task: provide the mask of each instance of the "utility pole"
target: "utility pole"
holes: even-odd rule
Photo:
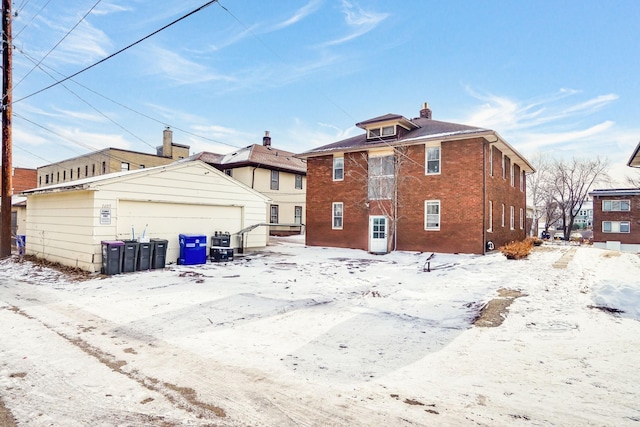
[[[11,240],[12,194],[12,127],[11,123],[12,117],[12,65],[11,0],[2,0],[2,86],[2,159],[1,172],[2,184],[0,201],[1,205],[0,236],[0,259],[11,257]]]

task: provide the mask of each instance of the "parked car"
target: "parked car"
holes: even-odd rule
[[[570,241],[581,242],[583,241],[583,237],[582,233],[578,232],[572,232],[570,235]]]
[[[553,238],[555,240],[565,240],[563,232],[555,232]]]
[[[549,239],[551,238],[551,234],[547,231],[543,230],[540,237],[543,239]]]

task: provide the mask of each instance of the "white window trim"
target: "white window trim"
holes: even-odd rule
[[[502,178],[505,179],[506,179],[506,155],[503,154],[502,157]]]
[[[520,191],[524,192],[524,185],[526,177],[526,175],[525,171],[523,171],[521,172],[520,183]]]
[[[513,230],[515,229],[515,210],[514,206],[510,206],[510,229]]]
[[[505,206],[503,203],[501,206],[501,225],[504,229],[505,225]]]
[[[602,232],[608,234],[628,234],[631,232],[630,227],[630,221],[602,221]],[[620,231],[620,225],[622,224],[627,224],[628,230],[629,231]],[[605,231],[604,223],[610,223],[611,225],[611,231]]]
[[[626,199],[617,199],[613,200],[603,200],[602,203],[602,211],[605,212],[629,212],[631,209],[631,204],[630,200]],[[620,202],[618,203],[622,204],[622,202],[626,202],[628,209],[605,209],[605,204],[610,202],[611,206],[614,202]]]
[[[333,202],[332,204],[331,219],[332,229],[337,230],[342,230],[344,225],[344,206],[343,202]],[[341,207],[341,224],[339,227],[335,225],[335,218],[337,217],[335,214],[335,207],[338,205],[342,206]]]
[[[440,231],[441,225],[441,201],[439,200],[425,200],[424,205],[424,229],[427,231]],[[433,203],[437,203],[438,209],[438,226],[436,227],[428,227],[428,211],[427,206],[430,204],[435,204]],[[430,214],[433,215],[435,214]]]
[[[493,232],[493,202],[491,201],[489,201],[489,227],[487,230],[487,232]]]
[[[515,180],[514,169],[514,165],[512,161],[510,164],[510,185],[513,187],[515,187]]]
[[[491,145],[489,145],[489,174],[492,178],[493,176],[493,146]]]
[[[520,229],[524,229],[524,221],[523,208],[520,208],[519,211],[520,218],[519,219],[519,223]]]
[[[343,181],[344,179],[344,156],[337,156],[333,158],[332,177],[333,181]],[[341,167],[342,173],[342,177],[340,178],[336,178],[336,162],[339,160],[343,161],[342,162],[342,169]]]
[[[439,142],[435,144],[425,144],[425,168],[424,166],[425,175],[440,175],[442,171],[442,150],[441,145]],[[428,172],[428,161],[429,163],[428,154],[429,148],[438,148],[438,172]]]

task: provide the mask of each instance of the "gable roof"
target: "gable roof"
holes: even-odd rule
[[[183,168],[201,168],[205,169],[205,174],[213,173],[222,178],[229,181],[230,185],[236,185],[241,187],[246,191],[250,192],[266,200],[270,200],[267,197],[221,172],[215,168],[204,162],[196,160],[191,162],[177,161],[167,165],[128,171],[116,172],[47,186],[30,189],[22,192],[21,195],[28,196],[38,194],[62,192],[83,190],[86,191],[93,191],[97,190],[102,186],[117,182],[130,180],[138,177],[152,175]]]
[[[615,197],[626,196],[640,196],[640,188],[624,188],[622,189],[596,189],[589,192],[589,196],[611,196]]]
[[[228,154],[219,154],[207,152],[198,153],[184,160],[201,160],[207,163],[215,165],[225,169],[230,169],[247,166],[254,166],[306,175],[306,160],[295,157],[294,153],[264,145],[253,144]]]
[[[364,128],[373,123],[394,121],[400,124],[407,120],[411,125],[411,130],[406,126],[408,132],[398,138],[386,138],[368,139],[366,133],[313,149],[297,155],[302,158],[306,158],[325,155],[333,153],[360,151],[372,148],[401,146],[418,144],[433,140],[437,141],[458,140],[473,137],[483,137],[512,159],[526,172],[531,173],[535,171],[531,164],[510,145],[496,132],[490,129],[434,120],[422,117],[409,120],[400,115],[388,114],[358,123],[357,126]]]

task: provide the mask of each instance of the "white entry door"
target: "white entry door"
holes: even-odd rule
[[[388,243],[387,244],[388,228],[388,222],[386,216],[369,216],[369,252],[374,253],[387,253]]]

